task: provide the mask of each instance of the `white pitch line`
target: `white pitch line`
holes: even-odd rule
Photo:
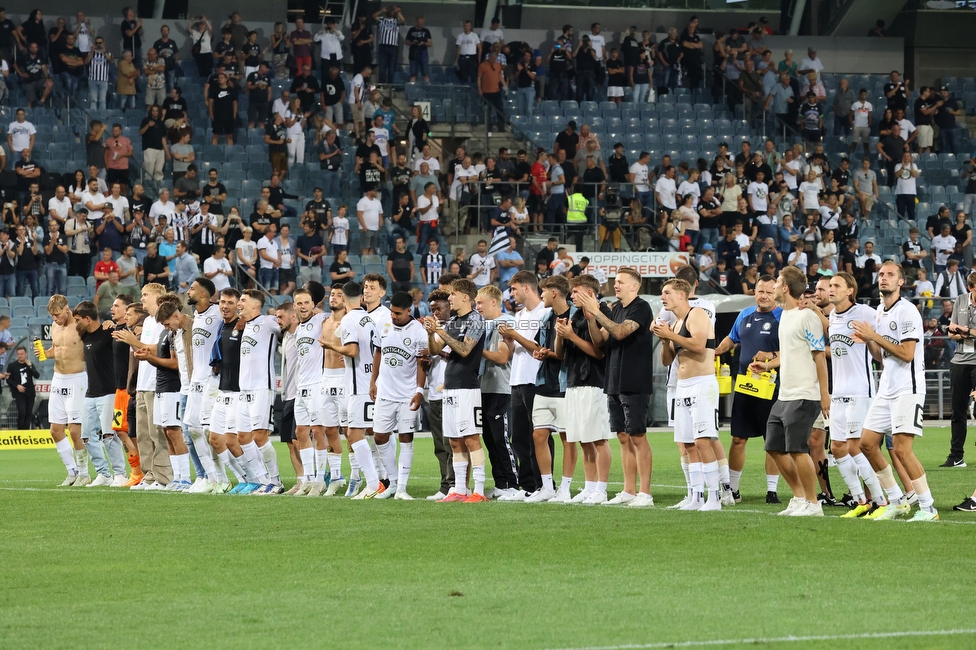
[[[606,646],[589,646],[577,648],[566,648],[561,650],[626,650],[720,646],[727,645],[777,644],[804,642],[847,640],[859,640],[916,637],[926,637],[968,635],[976,635],[976,629],[952,629],[954,630],[887,632],[831,635],[791,636],[779,637],[671,642],[659,642],[644,644],[633,644]]]

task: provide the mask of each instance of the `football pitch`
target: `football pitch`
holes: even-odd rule
[[[55,450],[3,452],[0,461],[0,648],[574,648],[760,647],[777,648],[976,648],[974,541],[976,516],[950,510],[976,487],[976,469],[938,469],[948,450],[948,428],[930,428],[916,446],[943,521],[929,524],[836,519],[845,509],[829,507],[826,518],[770,517],[785,506],[790,490],[780,481],[781,506],[766,505],[761,441],[750,442],[740,505],[713,514],[664,510],[683,496],[684,483],[671,433],[648,434],[654,453],[654,509],[508,503],[436,504],[421,499],[437,491],[437,468],[430,439],[418,439],[409,490],[418,501],[350,501],[341,498],[249,497],[132,492],[109,488],[55,488],[65,474]],[[610,495],[622,489],[615,441]],[[285,446],[279,445],[279,465],[294,482]],[[836,496],[846,491],[834,467],[830,478]],[[581,463],[573,489],[583,487]]]

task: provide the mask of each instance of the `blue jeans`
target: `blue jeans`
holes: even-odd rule
[[[662,67],[658,65],[654,69],[653,80],[655,87],[659,88],[665,86],[670,89],[677,88],[679,81],[678,69],[674,66]]]
[[[654,198],[653,193],[654,192],[647,191],[643,192],[635,192],[635,197],[639,201],[641,205],[644,210],[649,210],[653,211],[653,202]]]
[[[112,429],[113,408],[115,395],[111,394],[93,398],[85,398],[83,405],[82,438],[97,473],[110,478],[113,474],[125,476],[126,474],[123,445]],[[88,467],[79,469],[87,475]]]
[[[340,171],[322,170],[322,184],[323,196],[326,198],[341,198]]]
[[[433,222],[420,222],[418,225],[418,254],[422,256],[427,254],[428,250],[428,242],[433,239],[437,241],[439,246],[443,246],[444,242],[439,232],[438,228],[432,225]]]
[[[61,72],[59,75],[60,80],[65,87],[69,95],[74,96],[79,83],[79,79],[78,77],[67,72]]]
[[[719,240],[720,232],[718,228],[702,228],[700,232],[699,241],[699,246],[704,246],[704,244],[709,243],[714,247],[716,246]]]
[[[634,103],[644,103],[648,101],[648,96],[650,85],[646,83],[641,84],[635,84],[634,90],[634,94],[633,99]]]
[[[37,269],[30,271],[16,271],[17,281],[17,296],[25,296],[28,283],[30,286],[32,299],[40,294],[39,285],[39,277]]]
[[[852,126],[849,117],[840,117],[835,115],[834,119],[833,136],[850,136],[852,133]]]
[[[97,110],[106,110],[106,98],[108,87],[108,81],[97,81],[89,80],[89,100],[90,108]]]
[[[398,47],[393,45],[381,45],[378,46],[379,69],[379,83],[384,84],[392,83],[397,60],[398,51]]]
[[[183,439],[189,451],[190,458],[192,462],[195,472],[196,478],[209,478],[206,473],[202,465],[198,454],[195,448],[194,443],[189,433],[188,427],[184,419],[182,423],[182,431]],[[187,395],[181,395],[181,405],[180,412],[185,414]]]
[[[0,289],[2,289],[2,295],[8,298],[16,296],[16,274],[14,273],[4,275],[0,275]]]
[[[119,109],[126,110],[135,109],[136,105],[136,95],[121,95],[116,92],[116,102]]]
[[[66,287],[67,288],[66,282],[67,272],[66,264],[57,264],[48,262],[45,266],[45,270],[47,285],[47,290],[48,294],[52,295],[56,293],[62,295],[67,295]]]
[[[411,79],[415,79],[419,76],[425,80],[429,79],[429,57],[428,52],[425,50],[417,53],[418,58],[410,60],[409,67],[410,72],[409,75]]]
[[[176,84],[176,69],[174,68],[165,72],[166,88],[168,93]]]
[[[565,193],[551,195],[547,204],[547,214],[545,220],[545,225],[556,225],[564,222],[564,218],[565,214],[563,210],[567,205],[567,201]]]
[[[278,287],[278,269],[274,268],[260,268],[259,270],[258,277],[260,284],[270,291],[277,291]]]
[[[946,129],[942,128],[939,133],[939,144],[941,153],[957,153],[960,148],[958,145],[959,141],[958,135],[961,130],[957,128]]]
[[[518,88],[516,97],[519,114],[531,117],[535,100],[535,90],[534,85],[526,88]]]

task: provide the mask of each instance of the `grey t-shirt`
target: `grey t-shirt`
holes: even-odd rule
[[[138,264],[138,260],[134,257],[127,261],[124,257],[120,257],[117,262],[119,268],[120,274],[130,272],[136,268]],[[135,274],[129,275],[131,276],[124,277],[120,280],[119,284],[123,286],[137,286],[137,279]]]
[[[177,143],[169,146],[171,154],[187,155],[193,152],[192,145],[188,144]],[[185,172],[190,163],[189,162],[179,161],[174,157],[172,162],[174,172]]]
[[[504,365],[491,362],[483,358],[481,370],[481,392],[488,394],[511,394],[510,378],[511,366],[511,361]],[[499,331],[500,324],[504,322],[514,325],[515,319],[507,314],[503,314],[497,318],[486,322],[486,335],[484,351],[497,352],[504,343]]]
[[[873,194],[874,190],[874,183],[876,180],[876,173],[872,170],[867,170],[866,172],[862,169],[854,171],[853,174],[856,188],[860,191],[867,194]]]
[[[966,292],[956,298],[951,318],[951,322],[963,327],[976,328],[976,305],[971,304],[970,293]],[[976,338],[966,338],[956,343],[956,348],[951,363],[965,365],[976,365]]]
[[[851,106],[857,99],[852,88],[847,88],[849,89],[845,92],[838,90],[834,99],[833,111],[835,115],[845,118],[849,117]]]
[[[432,182],[438,185],[436,174],[428,174],[426,177],[419,174],[411,180],[409,188],[415,192],[418,198],[425,193],[424,187],[427,183]]]

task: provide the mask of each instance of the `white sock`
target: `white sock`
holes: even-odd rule
[[[573,477],[563,476],[561,480],[560,491],[564,491],[569,492],[571,488],[572,480],[573,482]]]
[[[365,440],[360,440],[353,444],[353,451],[365,477],[367,486],[366,489],[372,492],[378,490],[379,484],[379,477],[373,459],[369,443]]]
[[[484,488],[486,480],[486,468],[483,462],[480,464],[474,464],[472,467],[472,477],[474,481],[474,494],[484,496]]]
[[[70,475],[75,475],[79,473],[78,467],[74,457],[73,451],[70,440],[67,438],[63,438],[62,440],[56,443],[56,449],[66,469]]]
[[[328,462],[330,474],[330,480],[339,480],[341,477],[341,473],[342,457],[341,453],[334,453],[336,454],[328,453]],[[324,473],[325,469],[323,464],[323,477],[319,480],[324,480]]]
[[[221,455],[211,452],[215,454],[215,456],[212,460],[215,466],[216,476],[213,480],[217,483],[227,483],[228,481],[226,471],[226,464]]]
[[[315,464],[315,451],[313,447],[299,449],[299,453],[303,469],[305,482],[310,482],[314,480],[316,475]]]
[[[601,493],[606,494],[607,490],[607,482],[596,481],[595,486],[595,490]]]
[[[877,475],[866,456],[862,453],[850,456],[855,464],[858,474],[872,494],[872,501],[878,505],[886,505],[886,500],[883,489]]]
[[[689,465],[689,473],[692,491],[692,498],[697,499],[703,498],[704,494],[704,484],[703,463],[699,462],[691,462]]]
[[[318,482],[324,482],[326,474],[328,470],[328,461],[329,457],[328,450],[324,450],[314,449],[313,453],[315,470],[314,476],[314,480]]]
[[[729,469],[729,483],[733,491],[738,491],[739,489],[742,473],[742,471],[738,471]]]
[[[197,428],[190,428],[189,431],[192,442],[208,480],[215,481],[215,476],[217,472],[208,438],[203,429]],[[186,480],[190,479],[188,474]]]
[[[777,492],[778,490],[779,475],[772,475],[766,474],[767,492]]]
[[[90,476],[89,471],[89,453],[86,447],[80,450],[73,450],[77,471],[86,476]]]
[[[398,467],[398,478],[397,487],[398,491],[405,492],[412,464],[414,449],[414,442],[400,442],[400,449]]]
[[[857,475],[857,467],[849,454],[842,457],[835,458],[836,466],[846,485],[851,496],[859,501],[863,501],[865,496],[859,479]]]
[[[276,450],[270,441],[259,448],[271,482],[280,484],[281,481],[278,467]]]
[[[726,459],[716,461],[718,462],[718,467],[720,484],[724,486],[730,486],[730,471],[728,463]]]
[[[582,493],[589,495],[593,493],[596,488],[596,481],[584,481],[584,487]]]
[[[247,483],[246,473],[243,468],[246,461],[243,455],[239,457],[234,457],[228,448],[223,452],[221,452],[220,457],[226,466],[230,467],[232,472],[239,483]]]
[[[687,497],[692,499],[693,495],[692,485],[690,475],[688,456],[681,456],[680,461],[681,468],[685,478]]]
[[[349,457],[350,467],[350,479],[360,479],[360,462],[358,456],[350,449]],[[374,468],[375,470],[375,463]]]
[[[719,466],[717,461],[711,462],[702,464],[702,470],[704,477],[704,482],[708,492],[707,497],[710,502],[720,498],[719,489]]]
[[[181,480],[185,482],[189,482],[190,476],[190,456],[188,451],[186,454],[176,455],[175,458],[179,467],[180,474],[182,478]]]
[[[393,469],[397,468],[396,449],[396,442],[392,438],[382,445],[377,445],[377,449],[387,477],[394,481],[398,478]]]
[[[256,443],[253,440],[245,445],[241,445],[247,465],[248,475],[250,482],[257,483],[263,485],[269,483],[269,477],[268,472],[263,462],[261,453]]]
[[[468,462],[466,461],[454,461],[453,466],[456,478],[454,492],[463,495],[467,495],[467,488],[466,479]],[[551,477],[550,479],[550,486],[551,484]]]
[[[173,472],[173,482],[180,482],[182,479],[180,472],[180,468],[178,460],[176,455],[169,454],[169,458]]]
[[[385,468],[377,445],[376,444],[373,436],[367,436],[365,439],[367,440],[371,453],[374,465],[380,480],[388,478],[388,473]],[[365,471],[365,467],[360,460],[360,462],[360,463]]]
[[[912,481],[914,491],[918,498],[918,503],[921,510],[929,512],[935,512],[934,505],[934,500],[929,489],[926,476],[924,473],[920,478]]]
[[[554,489],[553,479],[551,474],[543,474],[542,477],[543,489],[550,490],[548,491],[553,491]]]

